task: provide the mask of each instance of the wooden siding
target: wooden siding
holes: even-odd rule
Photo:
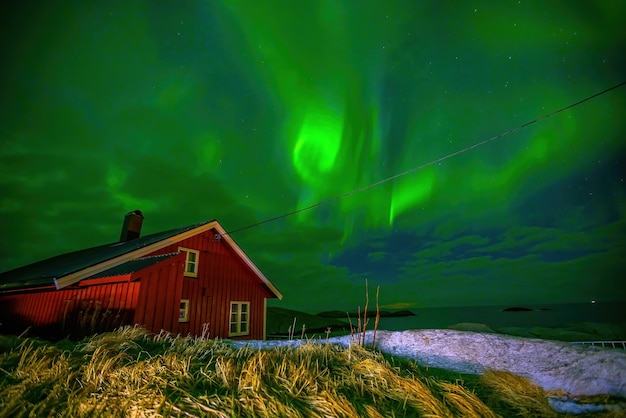
[[[202,335],[203,325],[208,324],[209,338],[264,339],[265,299],[275,297],[266,286],[223,240],[215,240],[214,231],[211,230],[184,240],[176,244],[164,248],[151,255],[163,254],[178,251],[179,246],[199,251],[198,277],[183,277],[181,299],[189,299],[189,321],[185,323],[178,323],[174,332],[183,335]],[[250,302],[249,335],[229,338],[230,312],[230,302],[243,301]]]
[[[274,294],[267,286],[224,240],[215,240],[214,230],[209,230],[158,250],[147,256],[172,253],[183,247],[199,251],[198,276],[193,278],[184,276],[185,253],[179,254],[132,274],[81,281],[76,285],[58,290],[52,287],[17,291],[0,295],[0,333],[19,333],[32,326],[32,334],[53,339],[86,335],[90,332],[100,332],[113,325],[138,324],[155,333],[165,330],[174,334],[199,336],[203,334],[203,326],[208,326],[208,338],[264,339],[264,331],[266,298],[275,298]],[[230,302],[250,302],[249,335],[229,337],[230,313]],[[189,322],[178,323],[180,299],[189,299]]]
[[[69,337],[80,337],[98,332],[109,331],[123,325],[144,324],[151,332],[158,332],[162,329],[170,331],[177,320],[179,299],[182,289],[182,274],[184,255],[180,254],[132,274],[81,281],[80,285],[57,290],[52,286],[0,295],[0,333],[20,333],[30,327],[33,335],[54,339]]]
[[[0,295],[0,321],[2,325],[0,332],[15,333],[20,333],[30,328],[33,334],[52,339],[64,338],[68,336],[79,337],[95,332],[103,331],[103,326],[108,324],[114,327],[132,323],[133,317],[132,313],[133,303],[139,290],[140,282],[123,282],[94,286],[56,290],[53,286],[35,291]]]
[[[159,264],[159,268],[148,269],[141,271],[137,278],[142,283],[139,294],[134,317],[134,323],[141,325],[151,332],[158,333],[162,330],[170,332],[177,333],[179,305],[182,292],[182,278],[184,266],[184,254],[180,254]]]

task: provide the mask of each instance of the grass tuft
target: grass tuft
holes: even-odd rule
[[[554,417],[559,415],[549,406],[546,395],[542,388],[532,383],[524,378],[505,371],[486,371],[481,377],[481,381],[483,385],[491,390],[496,401],[504,404],[510,407],[522,416],[531,416]]]
[[[73,344],[65,342],[55,344],[39,340],[23,339],[7,343],[8,350],[0,355],[0,417],[60,416],[64,417],[117,416],[305,417],[494,417],[559,416],[548,407],[544,392],[523,379],[503,372],[488,372],[481,378],[419,367],[415,363],[374,352],[356,343],[348,348],[310,341],[297,347],[280,347],[264,350],[247,347],[236,349],[224,341],[172,336],[165,333],[153,337],[141,328],[127,327],[110,333],[101,334]]]

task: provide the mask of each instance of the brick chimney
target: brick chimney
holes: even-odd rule
[[[124,242],[139,238],[140,236],[142,224],[144,217],[140,210],[135,210],[130,212],[125,215],[124,222],[121,233],[120,238],[120,242]]]

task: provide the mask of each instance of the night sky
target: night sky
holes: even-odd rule
[[[215,218],[231,232],[352,191],[451,154],[626,81],[626,3],[615,1],[285,1],[145,1],[101,1],[9,2],[0,7],[0,235],[0,272],[51,256],[118,240],[124,214],[137,208],[144,212],[144,235]],[[626,301],[623,275],[626,256],[626,85],[483,145],[366,190],[275,221],[231,234],[285,297],[271,305],[314,312],[327,309],[353,309],[364,303],[365,278],[372,292],[380,284],[380,304],[387,308]]]

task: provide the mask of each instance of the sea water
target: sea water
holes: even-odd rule
[[[485,324],[493,328],[508,327],[561,327],[576,323],[587,322],[614,323],[626,324],[626,303],[577,303],[573,304],[521,305],[522,307],[533,309],[529,311],[504,311],[508,306],[454,307],[436,308],[415,308],[410,310],[417,316],[380,318],[378,329],[393,331],[417,329],[445,328],[454,324],[468,322]],[[374,313],[369,312],[370,320]]]

